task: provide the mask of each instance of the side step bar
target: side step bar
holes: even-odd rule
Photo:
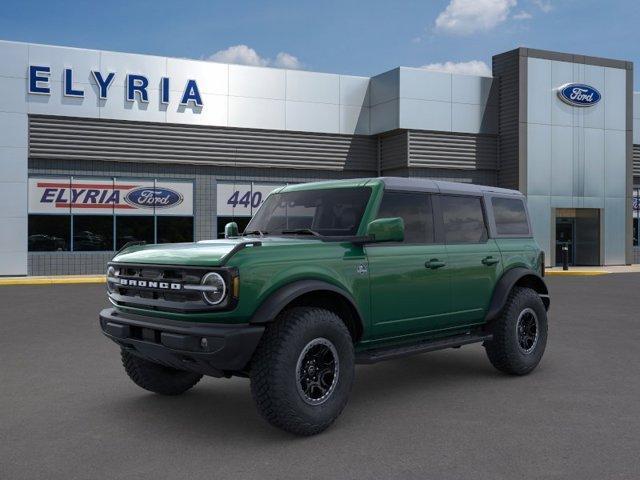
[[[450,348],[454,348],[469,344],[487,341],[492,339],[492,334],[465,334],[424,341],[407,345],[378,348],[356,353],[356,364],[373,364],[381,361],[405,357],[418,354]]]

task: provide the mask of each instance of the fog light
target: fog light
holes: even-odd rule
[[[207,338],[203,338],[205,337],[201,338],[200,345],[203,350],[207,350],[208,346],[208,342]]]
[[[222,302],[226,295],[226,285],[222,276],[215,272],[210,272],[203,277],[201,284],[207,289],[202,292],[203,299],[210,305],[216,305]]]

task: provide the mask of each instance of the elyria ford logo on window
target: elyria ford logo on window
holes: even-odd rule
[[[557,92],[559,98],[564,102],[570,105],[581,107],[592,106],[598,103],[601,98],[600,92],[595,88],[585,84],[575,83],[569,83],[558,87]]]
[[[125,197],[125,202],[135,207],[147,208],[151,209],[155,208],[157,209],[168,208],[180,204],[183,200],[183,195],[174,190],[167,188],[155,188],[141,187],[128,192]]]

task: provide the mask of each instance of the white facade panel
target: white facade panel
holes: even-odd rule
[[[27,106],[26,102],[27,88],[25,79],[9,77],[0,77],[0,112],[15,113],[27,113]]]
[[[286,96],[286,71],[280,69],[264,68],[236,65],[229,65],[229,95],[234,96],[284,100]]]
[[[400,94],[400,67],[372,77],[370,83],[370,102],[371,106],[377,105],[383,103],[399,98]]]
[[[0,147],[0,183],[5,182],[25,182],[27,177],[28,168],[27,167],[27,146],[23,147]]]
[[[605,169],[605,192],[607,197],[626,197],[626,134],[624,131],[610,130],[604,130],[604,137]]]
[[[93,82],[91,71],[100,69],[100,51],[74,48],[39,45],[29,45],[29,65],[47,66],[51,67],[51,82],[62,82],[64,79],[63,72],[65,68],[73,69],[74,73],[73,79],[75,83],[87,85]]]
[[[483,77],[468,75],[454,75],[452,77],[452,90],[451,99],[454,103],[477,104],[483,105],[490,101],[490,95],[493,79],[489,77]]]
[[[293,131],[302,131],[328,133],[334,132],[340,130],[340,112],[339,105],[318,103],[300,102],[288,101],[286,104],[286,129]]]
[[[551,116],[553,88],[551,82],[552,75],[551,70],[551,61],[537,58],[529,58],[528,63],[527,96],[527,121],[530,123],[547,124],[551,124]]]
[[[28,74],[28,67],[29,63],[28,56],[28,44],[22,43],[2,41],[0,39],[0,76],[26,79]]]
[[[340,95],[339,102],[341,105],[356,106],[364,106],[368,107],[370,104],[370,79],[367,77],[360,77],[341,75],[340,78]]]
[[[527,195],[551,195],[551,189],[552,128],[548,125],[536,124],[532,123],[527,126],[527,177],[528,181],[527,190]]]
[[[201,125],[224,126],[228,126],[228,96],[224,95],[208,94],[202,94],[202,99],[204,106],[200,107],[194,105],[191,101],[188,106],[180,105],[180,98],[173,94],[166,109],[166,121],[169,123],[180,123]]]
[[[605,129],[626,130],[626,71],[621,69],[613,68],[605,68],[606,97],[604,102],[605,108]]]
[[[362,107],[346,105],[340,105],[340,133],[345,134],[349,134],[370,135],[370,109],[366,107]]]
[[[399,107],[400,103],[399,99],[394,99],[381,104],[372,105],[370,112],[370,133],[375,134],[395,129],[399,124]]]
[[[610,95],[607,93],[607,97],[602,99],[600,102],[593,106],[580,109],[583,119],[583,124],[585,128],[592,128],[605,129],[605,108]],[[584,72],[584,83],[596,88],[600,93],[604,92],[606,87],[605,82],[605,68],[599,66],[585,65]]]
[[[229,65],[225,64],[203,61],[196,61],[184,59],[167,58],[166,75],[170,80],[170,90],[181,95],[183,93],[188,80],[196,79],[200,93],[205,94],[227,95],[229,91]]]
[[[408,98],[400,98],[400,124],[401,128],[411,129],[428,130],[452,131],[451,103],[447,102],[419,100]]]
[[[605,193],[605,139],[604,130],[600,129],[584,128],[584,146],[585,156],[584,169],[585,173],[584,192],[584,197],[604,197]]]
[[[124,87],[126,83],[126,76],[129,74],[138,74],[146,76],[149,80],[149,87],[153,89],[158,89],[161,78],[167,76],[167,58],[163,57],[103,51],[100,54],[100,64],[99,69],[105,76],[110,72],[116,73],[112,88],[120,86]],[[77,68],[74,64],[75,69],[86,70],[78,64]]]
[[[477,104],[451,103],[451,130],[455,132],[472,133],[477,133],[483,131],[483,123],[485,119],[485,106]]]
[[[604,243],[605,247],[604,262],[605,265],[624,265],[626,262],[625,250],[626,250],[626,202],[631,200],[628,198],[623,197],[621,198],[605,198],[604,225]]]
[[[229,126],[251,128],[285,129],[285,100],[278,100],[261,98],[229,97],[228,116]]]
[[[0,215],[0,225],[9,218],[21,218],[26,221],[27,209],[27,183],[25,178],[25,181],[17,182],[0,182],[1,191],[0,192],[0,204],[3,205]],[[1,245],[0,252],[3,248],[13,251],[19,250],[21,246],[26,249],[26,245]]]
[[[26,114],[14,113],[0,112],[0,147],[27,147],[28,135],[28,118]],[[26,158],[19,161],[26,163]]]
[[[99,110],[99,117],[107,119],[118,119],[135,121],[162,122],[166,122],[166,106],[160,104],[160,92],[156,89],[148,89],[148,102],[141,101],[137,95],[135,101],[128,101],[126,98],[125,88],[121,86],[115,85],[109,91],[109,97],[105,100],[99,100],[101,106]],[[46,113],[44,110],[38,113]],[[62,108],[59,104],[57,108]]]
[[[549,141],[549,139],[534,138],[530,137],[527,143],[535,150],[540,150],[544,152],[549,151],[549,160],[541,159],[539,161],[531,162],[532,166],[529,170],[533,178],[532,180],[542,185],[548,185],[543,188],[550,189],[550,194],[558,196],[572,196],[574,191],[573,186],[575,176],[574,165],[574,142],[573,129],[571,126],[559,125],[551,126],[537,126],[551,132],[550,149],[535,145],[539,141]],[[537,171],[540,167],[544,173]]]
[[[311,102],[333,104],[339,104],[340,100],[340,75],[328,74],[295,70],[286,70],[286,99],[299,102]]]
[[[94,91],[91,85],[83,84],[79,87],[85,91],[85,98],[71,97],[63,95],[63,83],[51,81],[51,95],[29,95],[27,106],[29,114],[51,114],[53,110],[57,115],[97,118],[100,116],[99,100],[94,95]],[[114,89],[109,93],[113,96],[108,100],[112,100],[115,95]],[[124,118],[116,116],[110,118]]]
[[[401,66],[400,71],[400,97],[421,100],[430,100],[444,102],[451,102],[452,96],[452,74],[446,73],[429,71],[424,69],[405,68]]]

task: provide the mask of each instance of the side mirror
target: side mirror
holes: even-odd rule
[[[367,227],[366,235],[372,238],[372,241],[376,243],[381,242],[402,242],[404,239],[404,222],[402,218],[398,217],[391,218],[382,218],[371,221]]]
[[[239,235],[239,231],[238,226],[236,222],[230,222],[225,225],[224,231],[225,237],[225,238],[229,238],[238,237]]]

